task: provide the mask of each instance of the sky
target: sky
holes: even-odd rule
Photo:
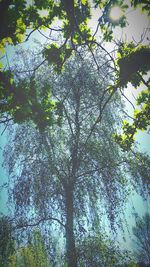
[[[6,134],[1,135],[2,131],[3,131],[3,127],[1,125],[0,130],[0,212],[5,213],[5,215],[8,211],[6,204],[7,198],[7,193],[6,189],[1,189],[1,187],[7,180],[8,175],[6,171],[3,167],[2,165],[3,163],[3,151],[5,144],[6,146],[7,141]]]
[[[148,26],[148,21],[145,15],[138,11],[128,10],[127,19],[128,17],[129,26],[122,30],[118,26],[115,31],[116,38],[121,39],[119,38],[123,38],[129,41],[133,40],[139,43],[142,37],[143,31],[145,31]],[[135,222],[134,218],[132,214],[133,208],[134,207],[141,217],[150,208],[149,201],[144,202],[140,196],[135,193],[135,194],[131,196],[126,207],[126,217],[128,222],[130,233],[132,232],[132,227]],[[3,155],[2,155],[5,144],[7,144],[7,130],[2,135],[3,129],[2,125],[0,128],[0,186],[7,181],[8,174],[2,165],[3,159]],[[148,133],[139,132],[136,137],[139,144],[139,149],[143,152],[147,152],[150,156],[150,139]],[[0,211],[7,215],[8,210],[6,204],[7,200],[7,193],[5,189],[0,191]],[[136,105],[135,98],[138,92],[129,84],[127,88],[125,89],[124,93],[128,99]],[[96,10],[92,20],[89,24],[93,29],[96,28],[97,22],[100,15],[98,10]],[[8,57],[10,65],[14,54],[15,49],[9,46],[8,45],[7,52]],[[128,114],[132,116],[133,112],[132,106],[126,100],[126,109]],[[125,246],[132,247],[132,239],[130,235],[126,233],[127,239]],[[23,47],[28,48],[33,47],[33,39],[29,39],[31,40],[27,43],[23,44]],[[46,41],[38,34],[33,34],[34,38],[40,38],[40,41],[44,43]],[[110,52],[113,49],[112,44],[108,43],[107,42],[106,47]],[[144,44],[148,43],[145,35]],[[123,240],[120,242],[124,242]],[[140,90],[143,88],[139,89]],[[121,241],[121,236],[120,239]]]

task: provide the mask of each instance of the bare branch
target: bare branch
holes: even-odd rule
[[[39,29],[37,31],[44,37],[48,40],[51,40],[51,38],[42,33]]]
[[[33,69],[25,70],[16,72],[19,73],[26,73],[33,72],[33,73],[41,67],[46,61],[46,59],[44,59],[40,64]]]
[[[112,86],[112,90],[113,89],[111,93],[101,109],[100,110],[99,116],[97,117],[94,123],[88,136],[84,144],[85,147],[87,143],[92,134],[95,129],[96,125],[101,122],[102,118],[103,112],[105,109],[107,105],[116,91],[117,91],[119,84],[115,85],[117,86]]]
[[[52,217],[48,217],[46,218],[42,218],[36,222],[32,223],[28,223],[28,222],[16,225],[15,228],[16,229],[18,229],[30,227],[38,226],[40,223],[51,220],[58,222],[59,224],[65,228],[66,228],[66,225],[61,222],[58,218]]]
[[[38,28],[38,27],[34,29],[27,35],[25,36],[27,36],[25,40],[26,43],[29,39],[32,33],[36,31]]]
[[[133,104],[124,94],[120,88],[121,95],[130,103],[134,110],[135,110],[135,106]]]
[[[134,118],[130,116],[127,112],[123,110],[123,113],[129,118],[133,120],[136,120]]]

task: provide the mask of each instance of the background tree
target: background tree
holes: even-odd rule
[[[12,224],[11,219],[7,216],[1,216],[0,219],[0,266],[3,267],[8,266],[9,260],[10,255],[12,255],[15,249],[15,245],[14,236],[13,236],[14,234],[12,230]]]
[[[83,266],[88,267],[92,266],[97,267],[101,266],[102,267],[108,266],[109,267],[118,267],[129,266],[134,267],[138,266],[133,262],[133,257],[130,251],[125,250],[121,250],[118,245],[114,243],[114,241],[108,238],[106,234],[103,235],[102,233],[98,233],[91,236],[89,235],[83,239],[80,243],[78,249],[77,247],[77,251],[79,255],[79,266]]]
[[[84,61],[77,56],[67,64],[65,70],[61,75],[57,75],[50,69],[46,69],[46,65],[42,66],[34,81],[34,85],[37,91],[38,101],[42,104],[45,100],[44,96],[51,95],[50,102],[53,98],[54,103],[59,103],[54,119],[59,121],[60,127],[55,123],[44,128],[35,128],[33,123],[30,121],[14,129],[14,135],[11,130],[10,142],[5,152],[5,160],[10,174],[11,184],[11,193],[15,206],[15,214],[17,227],[35,226],[39,224],[44,224],[48,221],[58,223],[66,240],[66,255],[68,267],[77,267],[77,258],[76,252],[77,238],[89,229],[97,227],[101,220],[103,206],[113,228],[115,219],[123,207],[128,194],[128,179],[126,173],[134,159],[134,154],[130,154],[124,155],[112,137],[120,122],[120,117],[116,114],[120,114],[120,98],[119,94],[111,98],[111,102],[107,105],[110,98],[109,92],[105,90],[107,81],[111,77],[109,71],[108,64],[105,65],[105,55],[100,54],[102,66],[98,73],[93,70],[93,61],[87,59],[89,55],[85,53],[84,56],[86,60]],[[31,84],[29,79],[24,77],[24,80],[30,89]],[[142,180],[139,174],[139,181],[133,180],[138,185]],[[60,113],[63,114],[60,118]]]
[[[44,243],[43,237],[41,235],[39,231],[36,231],[32,232],[32,235],[28,241],[28,244],[18,249],[11,255],[9,259],[9,264],[6,266],[13,267],[21,267],[19,266],[26,267],[50,267],[51,265],[49,261],[48,257]]]
[[[137,258],[140,262],[142,261],[146,263],[146,264],[150,264],[150,214],[148,213],[146,213],[142,218],[138,217],[136,219],[136,226],[132,228],[135,239],[136,245],[136,253],[135,253]]]

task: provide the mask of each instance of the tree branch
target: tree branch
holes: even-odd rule
[[[124,94],[120,88],[121,95],[130,103],[134,110],[135,110],[135,106],[133,104]]]
[[[55,221],[65,228],[66,228],[66,225],[61,222],[58,218],[53,217],[50,217],[46,218],[42,218],[36,222],[32,223],[24,223],[16,225],[15,229],[19,229],[28,227],[32,227],[37,226],[41,223],[45,221],[47,221],[51,220]]]
[[[111,93],[101,109],[99,115],[96,119],[92,127],[91,126],[91,130],[84,144],[85,147],[87,143],[92,134],[95,129],[96,125],[101,122],[102,118],[103,112],[105,109],[107,105],[111,99],[115,92],[116,92],[119,85],[118,83],[116,86],[112,86],[113,91]]]

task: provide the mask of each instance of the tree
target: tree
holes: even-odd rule
[[[137,246],[136,250],[136,254],[137,258],[140,262],[142,261],[147,264],[150,264],[150,214],[148,213],[146,213],[142,218],[138,217],[136,219],[136,226],[131,230],[133,230],[133,234],[136,239],[135,240]]]
[[[35,0],[34,3],[28,3],[28,1],[24,0],[21,3],[16,0],[9,0],[5,1],[1,1],[0,5],[1,9],[1,17],[3,28],[2,25],[0,29],[2,44],[5,44],[5,42],[12,42],[15,44],[22,41],[17,37],[26,33],[26,29],[31,29],[32,31],[29,35],[34,31],[42,29],[43,27],[50,28],[55,18],[59,18],[63,22],[61,30],[66,40],[63,48],[67,48],[66,45],[70,39],[73,46],[71,46],[71,51],[75,49],[76,44],[81,44],[86,41],[91,41],[91,32],[89,28],[88,29],[87,19],[89,19],[91,15],[90,13],[91,9],[90,5],[88,1],[81,1],[77,2],[72,0],[68,2],[68,0],[56,2],[52,0],[44,1],[39,1]],[[106,39],[111,38],[111,33],[109,27],[111,23],[108,17],[108,13],[111,7],[116,1],[108,3],[104,2],[100,6],[100,8],[105,11],[103,15],[100,19],[99,25],[103,31],[104,29],[104,23],[107,24],[106,33]],[[120,26],[125,26],[125,16],[117,24],[123,24]],[[120,5],[124,10],[128,6],[123,5],[123,1],[120,1]],[[99,1],[93,1],[93,4],[95,4],[95,8],[99,6]],[[41,12],[47,10],[46,15]],[[14,18],[13,24],[11,19],[12,15]],[[58,30],[54,28],[53,31]],[[8,17],[8,20],[5,18]]]
[[[118,25],[122,28],[126,26],[126,17],[124,13],[120,18],[115,21],[112,20],[110,15],[111,9],[115,6],[117,6],[124,11],[130,7],[130,5],[125,5],[123,0],[104,1],[95,0],[91,3],[87,0],[83,0],[77,2],[73,0],[69,1],[67,0],[56,2],[52,0],[43,1],[38,1],[36,0],[32,3],[25,0],[20,2],[17,0],[8,0],[6,1],[2,0],[0,4],[1,16],[1,25],[3,25],[0,29],[2,44],[3,45],[8,42],[15,44],[21,42],[20,36],[24,35],[28,29],[32,30],[27,38],[28,39],[33,32],[37,30],[41,30],[43,28],[49,28],[53,31],[61,31],[65,39],[65,42],[60,51],[63,56],[64,49],[65,47],[65,56],[67,57],[67,52],[69,57],[72,50],[76,50],[77,46],[82,44],[86,42],[86,44],[91,45],[98,30],[99,27],[104,34],[104,39],[107,41],[111,41],[113,38],[113,28]],[[100,16],[96,33],[92,37],[92,32],[88,26],[87,20],[91,18],[91,4],[94,5],[94,8],[100,9],[102,15]],[[131,5],[135,8],[139,6],[146,12],[149,17],[149,1],[131,1]],[[55,18],[59,18],[63,23],[59,29],[51,27],[52,24]],[[67,51],[67,43],[70,47],[71,51]],[[54,48],[57,52],[57,47],[53,46],[51,52]],[[43,15],[42,11],[47,11]],[[12,15],[14,19],[12,24]],[[71,40],[71,45],[68,44]],[[56,60],[54,57],[54,61]]]
[[[0,266],[7,267],[9,262],[9,258],[11,254],[12,255],[15,249],[15,245],[14,240],[12,229],[12,224],[10,218],[7,216],[2,216],[4,217],[0,217]]]
[[[100,68],[100,64],[94,56],[93,52],[95,48],[106,50],[102,44],[103,40],[107,42],[113,40],[113,30],[116,26],[125,27],[126,23],[126,18],[124,14],[116,21],[111,20],[110,13],[114,6],[121,7],[122,13],[130,7],[124,4],[124,1],[112,0],[108,2],[106,1],[92,0],[95,9],[99,9],[101,15],[98,21],[96,32],[95,30],[94,34],[88,25],[88,21],[92,15],[90,1],[76,1],[72,0],[56,1],[52,0],[42,1],[35,0],[33,4],[28,3],[28,1],[8,0],[6,1],[2,0],[0,4],[1,16],[2,21],[0,30],[2,41],[1,43],[2,47],[8,42],[13,44],[20,43],[27,30],[28,31],[26,40],[29,39],[33,32],[37,31],[43,35],[41,30],[45,28],[49,30],[51,34],[49,39],[49,44],[43,50],[43,60],[40,65],[47,60],[49,64],[54,66],[55,70],[59,72],[63,69],[64,63],[72,56],[76,50],[79,54],[81,47],[85,46],[89,49],[98,69]],[[110,86],[110,95],[116,93],[120,88],[124,88],[129,81],[134,82],[135,87],[141,83],[149,87],[149,81],[145,81],[143,77],[149,69],[149,62],[150,50],[148,46],[142,46],[123,42],[119,42],[118,49],[117,64],[113,57],[107,52],[108,60],[112,62],[112,67],[116,77],[116,82]],[[133,125],[126,121],[123,126],[124,135],[116,135],[116,139],[121,146],[123,150],[129,150],[134,141],[134,137],[138,129],[143,130],[147,129],[150,120],[149,113],[150,115],[148,102],[149,96],[149,91],[147,90],[142,92],[137,99],[138,105],[142,105],[142,109],[136,110],[134,116]],[[0,86],[2,92],[0,96],[2,107],[2,118],[1,122],[4,123],[11,119],[3,115],[7,112],[12,119],[16,120],[17,107],[23,105],[20,96],[17,101],[13,101],[18,87],[13,80],[13,73],[9,70],[4,70],[0,72],[1,82]],[[34,112],[31,108],[29,102],[36,102],[37,100],[35,95],[31,97],[26,91],[22,93],[26,100],[23,109],[24,116],[18,119],[23,122],[29,118],[34,116]],[[149,15],[149,5],[148,1],[131,1],[131,6],[135,8],[139,7]],[[57,17],[61,23],[61,27],[53,27],[54,21]],[[55,42],[53,41],[53,37],[57,38],[57,33],[61,34],[62,38]],[[102,35],[102,40],[98,41],[96,37],[99,30]],[[40,109],[39,117],[48,117]],[[53,113],[53,104],[49,109]],[[39,66],[31,71],[35,72]],[[12,16],[14,18],[12,24],[11,20]],[[45,118],[44,123],[48,123]]]
[[[39,231],[35,231],[32,233],[32,237],[30,239],[29,244],[21,248],[20,248],[10,256],[8,267],[21,267],[19,266],[26,267],[51,267],[48,257],[44,244],[43,238],[40,233]]]
[[[121,250],[117,244],[112,240],[109,239],[106,234],[102,236],[102,233],[101,233],[91,236],[90,235],[86,237],[81,241],[80,242],[79,247],[77,247],[77,251],[79,255],[79,262],[80,262],[79,266],[83,266],[88,267],[92,266],[97,267],[101,266],[102,267],[108,266],[109,267],[123,267],[128,266],[135,267],[138,265],[131,263],[132,257],[130,251],[125,250]]]
[[[110,99],[109,92],[104,89],[110,76],[108,65],[105,65],[105,55],[100,54],[102,66],[98,74],[93,69],[93,61],[88,60],[88,55],[85,51],[83,62],[78,55],[68,63],[64,71],[61,75],[57,75],[50,69],[42,66],[35,80],[34,80],[40,103],[42,103],[44,95],[51,94],[53,101],[58,101],[60,107],[60,111],[64,113],[59,122],[61,127],[54,123],[49,127],[48,125],[43,131],[36,129],[31,121],[25,123],[14,130],[14,136],[11,131],[11,139],[5,153],[5,161],[11,177],[11,192],[15,205],[16,224],[18,228],[35,226],[50,221],[59,224],[66,241],[66,256],[68,267],[76,267],[78,259],[76,253],[77,238],[89,228],[95,229],[100,221],[103,204],[105,206],[106,212],[113,228],[115,219],[123,206],[128,194],[128,179],[125,174],[134,159],[134,154],[130,153],[125,155],[121,152],[119,147],[112,137],[115,130],[118,126],[120,122],[120,118],[116,113],[120,114],[120,98],[119,94],[112,98],[108,106],[107,104]],[[56,113],[55,120],[59,119],[59,113]],[[136,184],[140,183],[141,179],[139,174],[139,179]],[[96,123],[99,119],[102,123]],[[99,91],[99,84],[102,85]],[[132,180],[134,183],[135,176]],[[105,112],[101,111],[105,108]],[[16,174],[16,167],[18,170]]]

